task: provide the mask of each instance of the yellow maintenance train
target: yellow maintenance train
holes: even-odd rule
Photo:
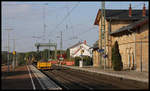
[[[48,71],[51,67],[51,62],[48,61],[43,59],[43,60],[38,61],[37,64],[37,69],[41,70],[48,69]]]

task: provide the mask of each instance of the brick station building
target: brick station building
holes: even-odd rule
[[[123,65],[123,69],[127,69],[139,71],[148,71],[149,59],[149,52],[148,54],[149,46],[149,38],[148,40],[149,34],[149,13],[148,9],[147,11],[144,3],[143,9],[139,10],[132,10],[131,4],[130,3],[129,10],[116,10],[106,9],[105,12],[105,27],[106,45],[106,53],[108,57],[106,59],[106,67],[112,67],[111,62],[111,55],[112,57],[111,51],[113,44],[114,46],[115,41],[118,41],[120,53],[122,58]],[[97,49],[99,49],[101,45],[100,41],[101,39],[101,18],[100,20],[101,15],[101,11],[99,8],[94,24],[99,26],[99,40],[97,40],[93,46],[93,66],[97,67],[100,66],[104,66],[104,59],[100,60],[100,56],[101,54],[97,52]],[[104,48],[104,41],[102,38],[102,48]]]

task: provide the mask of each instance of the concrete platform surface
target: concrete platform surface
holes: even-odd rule
[[[112,76],[119,77],[121,78],[134,80],[148,83],[149,81],[149,76],[148,72],[140,72],[129,70],[131,71],[115,71],[111,69],[107,69],[105,70],[99,67],[85,66],[86,67],[83,66],[82,68],[78,66],[69,66],[63,65],[61,66],[66,67],[74,69],[86,71],[98,73]]]
[[[16,89],[20,89],[35,90],[44,90],[42,89],[51,90],[61,90],[63,89],[56,84],[50,79],[48,77],[38,70],[32,65],[26,65],[24,66],[20,66],[15,69],[15,71],[12,71],[12,69],[10,66],[10,70],[11,71],[7,72],[7,66],[3,66],[1,67],[2,71],[1,73],[2,73],[1,79],[2,81],[2,85],[1,85],[3,90]]]
[[[41,85],[43,89],[54,90],[61,90],[63,89],[59,86],[45,75],[34,67],[33,65],[29,65],[30,68],[34,74],[38,79],[38,80]]]
[[[1,75],[1,86],[2,90],[7,90],[16,89],[14,90],[21,89],[27,90],[38,89],[42,89],[39,83],[35,77],[31,72],[29,76],[29,74],[28,67],[26,66],[20,66],[16,68],[14,72],[13,73],[12,69],[10,65],[10,70],[11,71],[7,72],[7,66],[2,66],[1,69],[2,70]],[[31,79],[31,78],[32,77],[33,82],[34,80],[34,87],[32,82]]]

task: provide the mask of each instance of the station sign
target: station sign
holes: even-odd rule
[[[97,51],[101,53],[104,52],[104,49],[98,49]]]
[[[61,61],[65,59],[62,57],[60,57],[59,60],[61,60]]]
[[[16,55],[16,51],[13,51],[13,55]]]
[[[105,54],[104,53],[103,58],[107,58],[107,55]]]

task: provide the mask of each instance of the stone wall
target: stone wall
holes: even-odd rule
[[[95,67],[99,67],[100,65],[99,57],[99,53],[97,51],[93,51],[93,66]]]
[[[123,21],[117,20],[113,20],[111,23],[111,32],[113,32],[121,28],[121,27],[129,25],[129,24],[133,22],[129,21]]]
[[[114,37],[113,36],[112,41],[114,45],[115,41],[118,41],[120,53],[122,57],[123,65],[124,69],[130,69],[134,66],[132,65],[136,65],[136,70],[139,71],[140,71],[141,67],[141,57],[142,59],[142,67],[143,71],[148,71],[148,49],[149,45],[148,47],[149,43],[148,45],[148,33],[149,29],[148,28],[148,24],[147,24],[143,26],[137,31],[141,31],[140,32],[136,32],[136,34],[134,37],[134,34],[134,33],[128,35],[124,35],[119,37],[120,36],[116,37]],[[142,48],[141,45],[141,38],[145,37],[146,35],[147,37],[147,38],[143,39],[142,40]],[[136,44],[135,46],[135,42],[134,38],[136,35]],[[136,49],[136,61],[135,58],[135,47]],[[141,51],[142,49],[142,53]]]
[[[111,58],[112,54],[111,51],[113,44],[114,46],[115,41],[118,41],[120,53],[122,57],[123,67],[123,69],[132,69],[133,66],[136,66],[136,70],[139,71],[141,70],[141,58],[142,60],[142,71],[148,71],[149,57],[148,59],[149,51],[148,53],[149,45],[148,35],[149,29],[148,24],[146,24],[134,31],[138,31],[135,34],[133,33],[127,35],[117,36],[116,37],[112,36],[109,35],[109,21],[106,21],[105,19],[106,26],[105,24],[106,38],[106,52],[108,56],[108,57],[106,61],[106,66],[108,67],[112,67],[111,62]],[[133,22],[131,21],[112,21],[111,24],[111,32],[116,30],[124,26],[126,26]],[[93,52],[93,66],[97,66],[104,65],[104,61],[100,61],[100,52],[99,54],[96,50],[94,51]],[[99,39],[101,39],[101,21],[100,19],[99,26]],[[148,38],[142,39],[142,48],[141,45],[141,38],[145,37],[146,35],[147,37]],[[101,45],[99,40],[99,42],[99,48]],[[104,43],[104,41],[102,41],[103,45]],[[103,46],[104,49],[104,44]],[[135,49],[136,47],[136,51]],[[142,49],[142,53],[141,51]],[[135,59],[136,57],[136,61]]]

